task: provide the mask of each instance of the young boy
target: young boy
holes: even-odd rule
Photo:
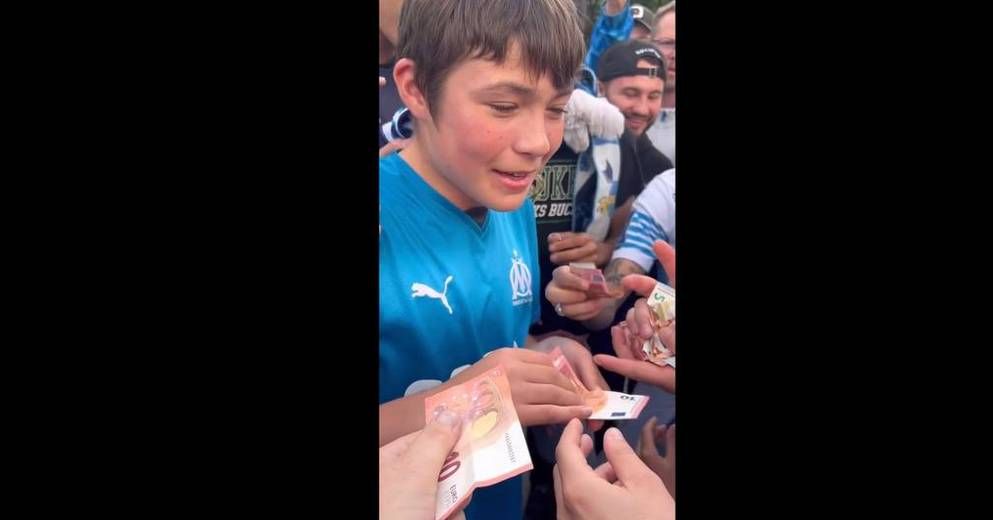
[[[404,105],[410,110],[416,131],[403,151],[380,159],[380,446],[424,426],[424,398],[501,364],[509,377],[516,411],[524,425],[555,424],[592,414],[567,379],[554,368],[547,352],[559,345],[587,388],[607,388],[587,349],[574,341],[553,337],[536,343],[527,330],[539,316],[540,282],[534,208],[527,196],[532,180],[563,141],[563,115],[583,53],[583,39],[572,0],[491,0],[484,4],[465,0],[406,0],[402,9],[394,79]],[[465,512],[468,519],[521,517],[521,478],[477,490]]]

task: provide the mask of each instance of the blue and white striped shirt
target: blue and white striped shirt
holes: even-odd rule
[[[658,239],[675,246],[675,169],[670,169],[655,177],[645,188],[635,201],[631,218],[621,242],[611,258],[623,258],[634,262],[646,272],[649,272],[656,259],[651,245]]]

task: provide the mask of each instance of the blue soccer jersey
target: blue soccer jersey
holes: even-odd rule
[[[380,160],[380,314],[379,401],[383,403],[437,386],[495,349],[525,345],[529,326],[539,319],[541,293],[534,206],[529,198],[514,212],[489,211],[481,225],[434,190],[396,153]],[[522,495],[520,476],[497,485],[475,490],[466,514],[468,520],[520,518]]]

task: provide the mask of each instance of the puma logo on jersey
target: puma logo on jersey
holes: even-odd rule
[[[438,299],[448,311],[450,315],[454,313],[447,299],[447,290],[449,283],[453,280],[453,276],[449,275],[445,281],[443,291],[439,293],[438,291],[433,288],[422,283],[416,282],[411,285],[412,298],[425,297],[432,299]]]

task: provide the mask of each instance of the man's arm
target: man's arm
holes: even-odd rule
[[[603,8],[595,23],[591,33],[590,44],[584,63],[586,67],[595,73],[598,60],[602,53],[614,43],[628,39],[633,28],[634,22],[629,3],[625,0],[607,0],[604,4]],[[596,96],[596,87],[587,77],[579,87]]]
[[[597,244],[595,264],[602,269],[610,260],[614,250],[616,249],[618,242],[623,235],[624,230],[627,226],[633,211],[633,205],[636,197],[631,196],[623,205],[617,209],[611,217],[610,229],[607,236],[603,242]]]
[[[379,0],[379,11],[380,31],[393,46],[396,46],[398,38],[400,12],[403,4],[403,0]]]

